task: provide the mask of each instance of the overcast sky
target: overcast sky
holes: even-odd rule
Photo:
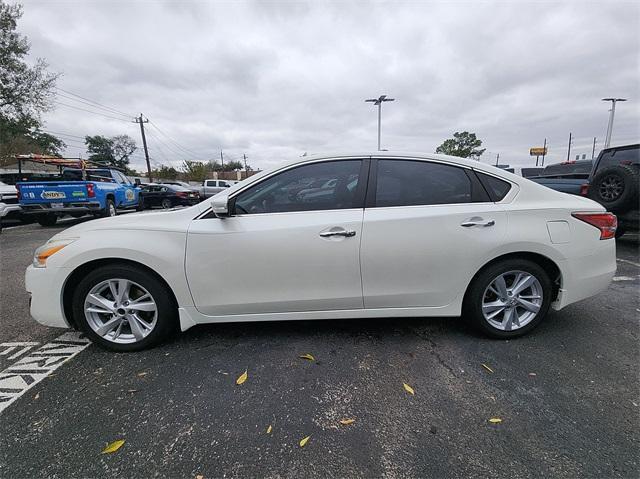
[[[593,136],[602,146],[610,107],[600,99],[611,95],[631,99],[617,107],[613,144],[637,142],[640,137],[640,2],[458,2],[238,2],[88,1],[26,0],[19,28],[32,42],[32,55],[45,58],[53,71],[62,72],[58,87],[132,116],[141,112],[154,123],[147,128],[150,153],[156,163],[179,165],[184,158],[203,160],[218,158],[222,148],[227,159],[238,159],[245,152],[253,168],[269,167],[307,152],[376,149],[376,109],[364,99],[386,93],[397,100],[383,106],[382,149],[431,152],[455,131],[474,131],[487,149],[482,162],[494,162],[498,152],[502,163],[531,164],[527,149],[549,142],[549,163],[566,159],[569,132],[575,136],[571,157],[584,152],[590,157]],[[129,134],[140,144],[140,128],[121,115],[59,96],[55,111],[45,114],[46,130],[75,136]],[[71,157],[84,152],[80,138],[65,136]],[[105,113],[116,120],[65,106],[60,103]],[[142,155],[137,152],[133,165],[142,169]]]

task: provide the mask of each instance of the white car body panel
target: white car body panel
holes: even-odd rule
[[[198,219],[209,210],[210,200],[181,210],[126,215],[83,223],[57,234],[55,238],[79,238],[49,258],[46,268],[28,267],[26,275],[27,290],[32,293],[31,314],[38,321],[49,326],[68,327],[62,304],[62,291],[72,271],[93,260],[122,259],[143,264],[161,276],[172,290],[179,306],[181,330],[203,323],[270,320],[431,316],[459,316],[464,293],[474,274],[490,260],[509,253],[535,253],[554,261],[561,273],[559,294],[552,306],[557,309],[606,289],[615,271],[615,240],[599,240],[599,230],[570,216],[573,211],[600,212],[605,210],[592,200],[559,193],[508,172],[470,160],[430,154],[379,152],[365,152],[301,158],[279,169],[261,172],[217,194],[228,197],[288,167],[316,160],[329,161],[350,158],[399,158],[422,159],[470,168],[510,181],[513,188],[500,203],[478,203],[243,215],[225,218]],[[320,231],[337,226],[357,231],[355,238],[319,238]],[[460,223],[475,215],[496,222],[491,228],[460,228]],[[566,222],[561,241],[555,241],[549,223]]]

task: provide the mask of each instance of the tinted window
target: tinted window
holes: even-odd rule
[[[566,175],[588,175],[592,168],[592,160],[581,160],[581,161],[558,163],[560,164],[555,164],[545,167],[542,173],[543,176]]]
[[[472,201],[472,188],[470,179],[462,168],[446,165],[421,161],[397,160],[378,160],[376,194],[376,206],[381,207],[394,206],[427,205],[459,203],[467,203]]]
[[[288,170],[265,180],[238,195],[235,200],[235,214],[245,214],[321,210],[342,209],[362,207],[358,192],[359,175],[361,166],[361,160],[344,160],[310,164]]]
[[[601,168],[623,164],[640,164],[640,147],[635,146],[629,148],[608,150],[602,153],[602,157],[597,167],[599,169]]]
[[[491,197],[492,201],[499,201],[503,199],[507,194],[511,188],[511,184],[506,181],[499,179],[495,177],[478,172],[476,172],[480,180],[487,191]]]

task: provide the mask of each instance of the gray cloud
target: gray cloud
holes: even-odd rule
[[[196,154],[190,155],[150,125],[150,149],[156,162],[179,164],[183,158],[206,159],[218,157],[220,148],[236,159],[246,152],[253,166],[264,168],[309,151],[375,148],[376,111],[363,99],[385,93],[398,99],[383,108],[383,148],[430,151],[457,130],[475,131],[489,150],[482,161],[492,161],[496,154],[511,164],[529,163],[528,148],[548,139],[551,162],[565,159],[568,132],[575,134],[574,153],[590,153],[593,136],[603,141],[609,107],[599,99],[614,94],[632,99],[617,111],[614,141],[623,144],[640,139],[639,81],[640,8],[636,2],[374,2],[128,2],[27,1],[20,29],[31,38],[33,54],[47,58],[53,69],[65,73],[58,86],[133,115],[143,112],[165,133]],[[61,106],[46,116],[48,129],[77,135],[126,133],[138,139],[138,126]],[[73,144],[67,153],[78,154],[80,145]]]

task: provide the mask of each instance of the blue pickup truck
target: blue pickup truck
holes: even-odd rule
[[[123,173],[115,169],[100,168],[84,169],[68,168],[62,171],[59,180],[51,181],[38,181],[20,182],[16,184],[23,213],[35,215],[38,222],[43,226],[54,226],[59,217],[66,215],[77,217],[90,213],[97,217],[115,216],[119,209],[133,209],[138,207],[140,188],[129,180]]]
[[[577,161],[570,161],[546,166],[539,176],[528,177],[530,180],[558,191],[576,195],[586,196],[589,181],[589,177],[592,169],[593,160],[579,160]]]

